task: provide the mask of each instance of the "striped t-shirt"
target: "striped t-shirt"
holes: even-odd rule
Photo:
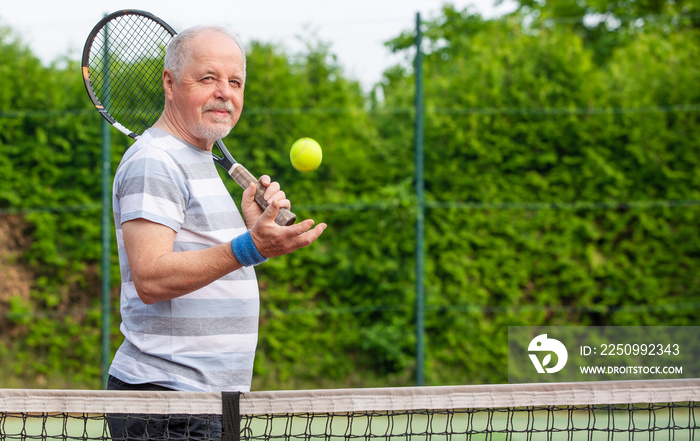
[[[126,152],[116,172],[113,188],[113,205],[121,273],[121,331],[125,338],[112,363],[109,373],[128,384],[153,383],[177,390],[188,391],[249,391],[258,332],[259,298],[256,276],[252,267],[241,268],[201,289],[177,298],[148,305],[141,301],[135,289],[123,241],[121,225],[127,221],[140,218],[167,226],[176,232],[174,252],[203,249],[228,241],[247,231],[243,219],[217,172],[211,154],[186,143],[161,130],[152,128],[145,132]]]

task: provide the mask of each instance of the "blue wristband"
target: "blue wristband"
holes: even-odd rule
[[[260,264],[268,260],[268,259],[261,255],[257,249],[248,230],[245,233],[237,237],[231,241],[231,248],[237,260],[244,266],[251,266]]]

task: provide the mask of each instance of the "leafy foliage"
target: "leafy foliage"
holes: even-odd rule
[[[579,33],[567,28],[541,28],[534,34],[515,21],[481,22],[448,9],[442,18],[426,25],[425,35],[443,41],[433,45],[425,63],[426,129],[426,193],[435,208],[428,213],[428,337],[429,378],[435,382],[504,382],[508,325],[630,325],[693,324],[699,298],[692,286],[698,279],[689,261],[697,258],[698,239],[692,232],[700,214],[696,205],[686,206],[684,200],[697,200],[697,104],[697,53],[697,31],[687,28],[669,35],[653,30],[616,49],[602,67]],[[387,105],[405,106],[407,77],[389,78],[384,88]],[[664,201],[657,206],[651,203],[636,209],[621,201]],[[407,45],[401,37],[392,43],[397,50]],[[459,210],[458,202],[474,208]]]
[[[10,208],[26,212],[25,219],[32,239],[21,260],[37,275],[28,298],[13,298],[2,308],[11,322],[18,326],[13,339],[16,356],[8,356],[6,360],[15,360],[12,368],[18,376],[29,378],[62,372],[73,381],[84,382],[99,375],[99,364],[87,362],[99,346],[99,317],[94,312],[99,282],[94,266],[100,255],[99,231],[99,208],[70,213],[70,207],[92,206],[99,198],[100,187],[95,158],[99,158],[99,125],[94,124],[95,116],[81,110],[88,110],[81,81],[76,76],[80,66],[70,61],[65,68],[45,67],[9,31],[3,30],[0,48],[0,110],[9,114],[0,119],[0,170],[4,178],[0,184],[0,209]],[[96,291],[84,296],[91,289]]]

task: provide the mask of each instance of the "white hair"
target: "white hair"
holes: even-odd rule
[[[195,35],[202,31],[215,31],[225,35],[233,41],[241,51],[243,55],[244,78],[245,80],[246,62],[246,57],[245,52],[236,34],[228,28],[221,26],[210,26],[197,26],[189,28],[175,36],[170,42],[167,47],[164,61],[164,68],[169,70],[177,82],[180,79],[183,71],[187,65],[190,56],[189,51],[189,46],[192,39]]]

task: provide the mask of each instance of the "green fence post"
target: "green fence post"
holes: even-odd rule
[[[416,385],[420,386],[424,385],[424,332],[425,328],[424,317],[424,295],[424,247],[425,225],[424,174],[424,125],[423,78],[421,41],[422,37],[420,13],[416,13],[416,29],[415,44],[416,48],[415,65],[415,139],[414,143],[415,151],[414,159],[415,163],[415,189],[417,201],[417,210],[415,234],[416,234],[415,265],[416,292],[415,307],[416,347]]]
[[[112,219],[111,214],[112,210],[111,203],[111,139],[110,124],[103,117],[101,128],[101,153],[102,185],[101,198],[102,202],[101,227],[102,256],[101,260],[102,286],[102,324],[101,355],[102,379],[103,387],[107,388],[108,368],[111,354],[110,345],[110,332],[111,314],[110,301],[111,279],[111,264],[110,260],[111,248],[111,229]],[[103,68],[106,74],[104,75],[105,81],[104,85],[105,91],[105,106],[109,106],[109,68],[108,28],[105,26],[104,64]]]

